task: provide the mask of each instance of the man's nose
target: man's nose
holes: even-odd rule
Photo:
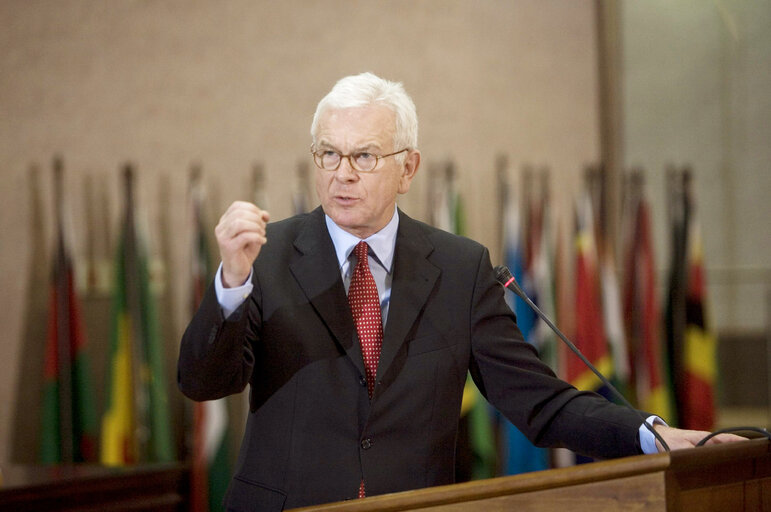
[[[353,181],[358,178],[358,174],[356,170],[352,167],[350,159],[352,157],[348,156],[346,157],[342,157],[339,165],[335,173],[337,179],[341,181]]]

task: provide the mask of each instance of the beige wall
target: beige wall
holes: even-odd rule
[[[771,311],[771,201],[771,36],[771,7],[767,0],[701,2],[697,0],[636,2],[627,0],[621,4],[625,133],[624,148],[626,166],[642,166],[647,172],[649,195],[653,208],[659,268],[667,268],[670,242],[666,231],[665,172],[667,165],[692,165],[700,219],[703,227],[706,266],[714,324],[721,330],[767,330]]]
[[[20,375],[24,307],[31,262],[29,167],[34,161],[44,167],[42,200],[51,202],[49,165],[53,154],[62,153],[67,167],[66,184],[74,252],[82,260],[86,243],[84,175],[95,175],[108,185],[110,222],[114,225],[121,207],[117,167],[128,158],[138,165],[138,202],[145,212],[155,253],[157,249],[160,204],[168,202],[173,230],[173,292],[177,334],[185,323],[187,246],[186,187],[190,162],[201,162],[220,208],[235,198],[246,198],[250,166],[258,160],[264,163],[273,219],[290,215],[290,193],[298,160],[307,162],[308,128],[315,104],[340,76],[367,70],[404,82],[417,104],[421,125],[420,142],[425,166],[402,206],[416,217],[425,218],[426,171],[430,163],[452,157],[458,167],[460,183],[468,207],[470,235],[488,245],[496,242],[493,194],[495,155],[505,152],[515,168],[526,162],[551,166],[556,202],[566,202],[578,185],[581,167],[598,159],[598,135],[594,2],[565,0],[517,1],[302,1],[63,1],[5,0],[0,3],[0,265],[2,343],[0,347],[0,464],[8,461],[15,388],[26,379],[39,379],[40,375]],[[172,187],[162,199],[159,195],[160,176],[167,176]],[[45,206],[47,240],[52,235],[51,207]],[[93,344],[108,343],[100,337]]]

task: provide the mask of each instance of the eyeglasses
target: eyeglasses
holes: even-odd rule
[[[405,148],[399,151],[384,155],[377,155],[365,151],[357,152],[345,155],[330,149],[315,151],[312,145],[310,151],[313,156],[314,163],[321,169],[332,171],[337,171],[343,158],[347,158],[351,167],[359,172],[371,172],[376,168],[380,159],[399,154],[409,150]]]

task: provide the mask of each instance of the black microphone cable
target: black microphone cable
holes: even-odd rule
[[[744,426],[746,427],[733,427],[721,429],[711,433],[705,437],[694,446],[698,447],[703,446],[712,438],[718,435],[726,433],[747,432],[754,432],[761,435],[757,437],[765,437],[771,441],[771,433],[767,430],[763,428]]]
[[[495,266],[495,274],[496,280],[506,288],[512,291],[526,302],[538,315],[582,361],[623,404],[638,414],[646,427],[660,443],[666,452],[671,451],[668,445],[657,431],[649,423],[639,410],[632,406],[628,401],[610,382],[581,352],[532,301],[519,286],[514,277],[506,266]]]

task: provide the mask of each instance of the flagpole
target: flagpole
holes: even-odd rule
[[[65,251],[63,224],[63,163],[61,157],[56,156],[53,164],[54,178],[54,189],[57,229],[57,254],[54,272],[55,276],[56,340],[59,408],[59,423],[61,462],[66,463],[74,462],[73,418],[72,403],[72,379],[70,334],[71,330],[69,304],[69,277],[67,255]]]
[[[124,249],[125,275],[125,287],[133,361],[131,365],[135,406],[135,419],[133,427],[137,462],[144,462],[148,460],[148,439],[147,408],[149,404],[145,383],[142,377],[143,365],[146,360],[143,343],[142,334],[144,327],[142,319],[143,312],[138,288],[140,276],[137,266],[137,243],[135,221],[135,205],[133,189],[134,183],[134,172],[131,164],[126,164],[124,168],[124,178],[126,202],[125,223],[125,245]]]

